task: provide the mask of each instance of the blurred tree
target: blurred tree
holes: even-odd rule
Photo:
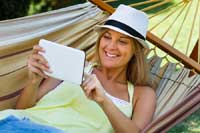
[[[51,10],[53,10],[65,7],[76,4],[82,3],[86,1],[87,0],[0,0],[0,20],[4,20],[9,19],[21,17],[38,13],[45,12]]]
[[[27,15],[29,8],[29,6],[31,2],[31,0],[0,0],[0,20],[2,20],[14,18],[25,16]]]
[[[72,0],[74,1],[70,0],[32,0],[31,7],[29,11],[29,15],[30,15],[34,14],[48,11],[57,9],[62,8],[73,5],[78,4],[79,4],[87,1],[85,0]]]

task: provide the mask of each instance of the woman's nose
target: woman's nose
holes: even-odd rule
[[[108,46],[110,49],[116,49],[117,48],[117,44],[115,40],[114,40],[110,41],[110,42]]]

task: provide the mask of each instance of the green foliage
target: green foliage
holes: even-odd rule
[[[31,3],[31,0],[0,0],[0,20],[3,20],[15,18],[19,17],[26,16],[28,12],[30,3]]]
[[[147,2],[147,0],[118,0],[116,1],[107,3],[114,7],[116,7],[120,4],[124,4],[129,5],[134,3],[134,4],[136,3]],[[146,11],[146,13],[155,13],[163,9],[164,8],[166,8],[174,3],[174,1],[171,1],[163,5],[153,9],[153,10]],[[134,8],[141,9],[143,9],[150,6],[154,5],[158,3],[160,3],[160,1],[156,1],[148,4],[143,4],[139,6],[135,6]]]
[[[0,0],[0,20],[3,20],[16,18],[25,16],[34,14],[48,11],[65,7],[72,5],[73,5],[81,3],[86,2],[86,0],[50,0]]]
[[[175,126],[176,127],[171,128],[168,132],[169,133],[199,133],[200,131],[200,117],[199,119],[200,115],[200,109],[198,110],[183,121]]]
[[[87,1],[85,0],[72,0],[74,1],[70,0],[32,0],[31,6],[29,11],[29,15],[35,14],[43,12],[47,12],[48,11],[57,9],[62,8],[73,5],[78,4],[85,2]]]

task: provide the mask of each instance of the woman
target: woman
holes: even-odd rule
[[[103,132],[129,133],[140,132],[145,126],[151,122],[156,106],[156,97],[155,93],[151,87],[148,71],[144,56],[144,51],[147,46],[145,42],[145,38],[147,30],[148,20],[145,14],[135,9],[121,4],[112,15],[107,20],[104,25],[96,27],[96,29],[99,33],[99,38],[97,41],[97,65],[92,64],[91,69],[92,73],[84,75],[86,78],[81,86],[84,93],[90,100],[86,100],[84,99],[76,101],[74,105],[77,112],[85,115],[87,117],[83,117],[78,114],[73,113],[74,117],[79,116],[81,120],[88,124],[82,125],[82,130],[79,125],[79,131],[86,132],[83,127],[92,124],[85,128],[91,128],[94,121],[90,123],[94,117],[100,123],[104,123],[102,128],[106,128]],[[43,101],[41,98],[51,91],[52,92],[57,90],[50,91],[60,84],[61,80],[54,79],[46,76],[42,71],[51,72],[48,63],[38,52],[45,52],[42,48],[34,45],[33,52],[28,60],[29,76],[29,82],[27,86],[23,91],[16,106],[17,109],[23,109],[31,107],[36,104],[37,100]],[[40,87],[41,80],[46,77],[46,79]],[[71,130],[71,132],[76,132],[75,128]],[[85,114],[91,110],[89,115]],[[87,130],[87,132],[92,132],[92,130]],[[81,103],[77,107],[77,103]],[[85,67],[88,68],[91,64]],[[96,110],[93,108],[99,108]],[[65,118],[69,120],[69,117]],[[99,125],[98,127],[100,131]]]

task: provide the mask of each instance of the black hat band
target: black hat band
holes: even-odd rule
[[[145,37],[143,36],[138,32],[129,26],[125,24],[115,20],[109,20],[105,22],[104,25],[109,25],[117,27],[125,31],[131,35],[139,38],[145,41]]]

